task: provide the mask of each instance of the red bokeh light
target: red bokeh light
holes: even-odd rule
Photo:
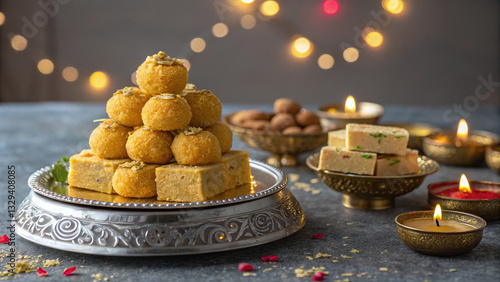
[[[331,15],[335,14],[338,10],[339,9],[339,5],[337,1],[335,0],[325,0],[323,4],[323,9],[326,14]]]

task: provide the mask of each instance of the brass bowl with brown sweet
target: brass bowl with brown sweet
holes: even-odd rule
[[[274,113],[269,113],[255,109],[238,111],[223,117],[222,122],[226,123],[237,137],[250,147],[256,149],[266,151],[271,153],[267,160],[267,163],[274,166],[297,166],[297,155],[306,152],[312,151],[322,146],[327,142],[328,136],[328,130],[322,128],[318,117],[313,111],[302,108],[300,104],[288,98],[279,98],[274,103]]]

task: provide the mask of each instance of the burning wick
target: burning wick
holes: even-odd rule
[[[471,195],[472,191],[470,187],[469,183],[465,175],[463,174],[462,173],[460,180],[459,187],[459,192],[470,193]]]
[[[458,126],[457,131],[457,137],[456,142],[459,146],[463,143],[467,141],[468,135],[468,126],[465,120],[463,119],[461,119]]]
[[[356,112],[356,104],[354,99],[353,96],[348,96],[347,100],[346,98],[345,108],[346,109],[344,109],[346,113],[352,113]]]
[[[441,208],[439,204],[437,204],[435,209],[434,216],[435,222],[436,220],[436,224],[439,228],[440,224],[439,226],[439,221],[437,221],[442,219],[442,215]]]

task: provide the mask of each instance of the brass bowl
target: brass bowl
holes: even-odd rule
[[[409,133],[409,137],[408,146],[409,148],[418,150],[423,153],[422,141],[423,143],[423,138],[436,133],[440,130],[439,128],[429,124],[423,123],[390,123],[388,124],[382,124],[385,126],[389,126],[398,127],[406,129]]]
[[[345,128],[346,124],[351,123],[372,124],[376,124],[380,118],[384,113],[384,108],[380,105],[375,103],[365,102],[361,102],[357,104],[358,109],[355,114],[343,112],[344,108],[344,105],[336,104],[329,104],[319,107],[317,114],[320,119],[322,127],[331,129],[329,130],[341,129]],[[332,108],[337,110],[337,112],[328,112]]]
[[[496,144],[500,141],[498,135],[484,131],[470,131],[468,139],[471,143],[463,145],[454,143],[456,132],[447,131],[435,134],[431,134],[423,139],[423,150],[425,155],[443,164],[462,166],[468,166],[477,165],[485,159],[485,151],[487,146]]]
[[[399,237],[406,246],[415,251],[423,254],[432,255],[459,255],[470,251],[476,247],[482,239],[484,229],[486,225],[486,221],[475,215],[461,212],[442,210],[442,219],[453,220],[465,223],[477,228],[473,230],[458,232],[439,232],[425,231],[406,226],[404,222],[413,219],[433,219],[434,211],[418,211],[401,214],[396,217],[395,220]]]
[[[486,150],[486,155],[485,157],[487,165],[494,171],[498,173],[500,173],[500,146],[488,146]]]
[[[455,199],[439,195],[437,194],[449,189],[459,187],[459,181],[447,181],[443,182],[432,183],[428,187],[428,202],[433,208],[436,204],[440,204],[443,209],[465,212],[477,215],[487,220],[494,220],[500,218],[500,199],[486,199],[482,200],[468,199]],[[476,189],[478,189],[500,193],[500,183],[497,183],[485,181],[469,181],[470,187]]]
[[[427,176],[436,172],[440,169],[437,162],[424,156],[419,156],[418,160],[420,171],[418,174],[399,176],[372,176],[349,174],[324,170],[319,170],[318,167],[320,152],[307,158],[306,163],[309,167],[315,171],[324,183],[332,189],[343,194],[342,203],[345,207],[352,208],[378,210],[390,208],[394,206],[394,198],[408,193],[419,187]]]
[[[311,134],[285,134],[278,132],[256,130],[244,128],[234,125],[229,122],[233,113],[222,118],[222,122],[227,124],[235,135],[251,148],[266,151],[273,154],[267,159],[267,163],[276,167],[285,166],[297,166],[297,161],[296,156],[301,153],[312,151],[326,144],[328,137],[328,132],[315,133]]]

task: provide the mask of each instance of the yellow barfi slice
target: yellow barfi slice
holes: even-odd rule
[[[346,147],[350,150],[356,151],[371,152],[383,154],[394,154],[402,156],[406,156],[406,149],[409,137],[409,134],[407,130],[403,128],[384,126],[351,123],[346,125]]]
[[[418,151],[416,150],[407,149],[407,152],[405,156],[391,155],[378,155],[377,159],[376,168],[376,176],[398,176],[402,175],[415,174],[420,171],[418,163]]]
[[[251,170],[249,162],[249,155],[247,151],[234,150],[223,154],[220,162],[224,164],[225,169],[226,181],[226,190],[229,190],[243,184],[250,183],[251,181]]]
[[[344,129],[339,129],[341,130],[336,130],[328,132],[328,146],[339,147],[346,147],[346,130]]]
[[[373,175],[375,171],[375,167],[377,155],[373,153],[350,151],[345,148],[325,146],[321,150],[318,168],[321,170],[327,170],[345,173],[361,174],[368,175]]]

